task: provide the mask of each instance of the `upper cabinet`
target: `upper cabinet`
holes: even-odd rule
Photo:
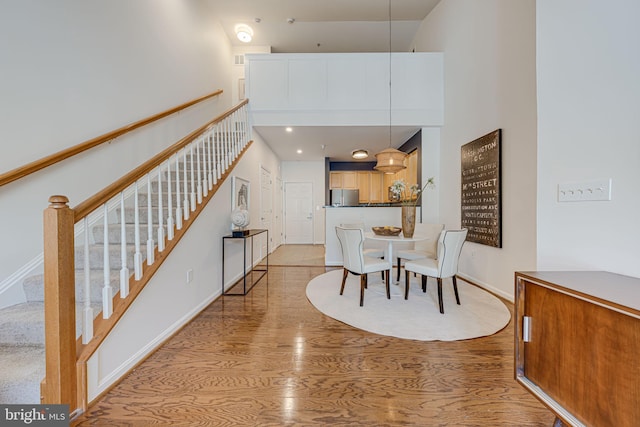
[[[359,189],[359,203],[379,203],[384,201],[383,186],[383,173],[375,171],[334,171],[330,173],[330,189]]]
[[[390,78],[389,53],[329,53],[324,54],[246,54],[245,59],[246,97],[250,99],[254,125],[292,125],[327,126],[350,125],[376,126],[389,121]],[[439,53],[392,53],[391,58],[391,94],[394,126],[441,126],[443,122],[443,55]]]
[[[330,172],[330,189],[358,189],[357,173],[354,171],[341,171],[339,172]]]

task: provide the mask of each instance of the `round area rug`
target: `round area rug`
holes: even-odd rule
[[[359,307],[360,277],[352,274],[348,275],[343,295],[339,295],[343,270],[333,270],[313,278],[307,285],[306,294],[310,302],[321,312],[335,319],[357,328],[381,335],[424,341],[447,341],[462,340],[491,335],[501,330],[508,324],[511,317],[509,309],[498,298],[476,286],[467,283],[460,279],[457,282],[461,305],[456,304],[451,278],[443,281],[443,293],[444,315],[439,312],[436,278],[428,278],[427,293],[422,293],[420,276],[412,277],[408,300],[404,300],[404,282],[391,285],[391,300],[386,299],[386,290],[379,273],[369,273],[369,282],[364,294],[364,307]]]

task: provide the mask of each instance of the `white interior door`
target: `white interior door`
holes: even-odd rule
[[[272,188],[271,173],[263,167],[261,165],[261,177],[260,181],[261,187],[261,228],[268,229],[269,239],[269,248],[267,247],[267,238],[263,239],[261,249],[261,253],[262,257],[266,256],[269,249],[272,249],[272,236],[273,232],[272,227],[273,197]]]
[[[285,242],[288,244],[313,244],[313,190],[312,183],[308,182],[302,182],[300,183],[285,183]]]
[[[274,203],[273,210],[274,214],[273,225],[273,240],[272,238],[273,246],[272,251],[274,250],[283,243],[283,186],[282,181],[280,177],[276,177],[275,182],[276,182],[276,186],[274,194]]]

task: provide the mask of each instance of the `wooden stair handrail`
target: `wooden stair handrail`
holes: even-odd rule
[[[221,115],[213,119],[156,155],[121,178],[94,195],[90,197],[73,208],[75,215],[75,222],[79,221],[117,194],[122,191],[134,182],[149,172],[176,153],[180,149],[189,144],[194,139],[212,125],[221,121],[246,104],[250,101],[246,99]]]
[[[157,114],[122,127],[74,146],[14,169],[0,175],[0,187],[24,177],[78,154],[88,150],[158,120],[210,98],[220,95],[223,91],[219,90],[216,91]]]

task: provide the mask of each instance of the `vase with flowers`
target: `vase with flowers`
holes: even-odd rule
[[[429,177],[421,189],[417,184],[409,185],[403,180],[397,180],[393,182],[390,188],[391,191],[396,197],[400,199],[402,208],[402,230],[404,238],[411,238],[414,234],[416,219],[416,207],[420,199],[422,194],[426,188],[430,188],[435,185],[433,177]]]

